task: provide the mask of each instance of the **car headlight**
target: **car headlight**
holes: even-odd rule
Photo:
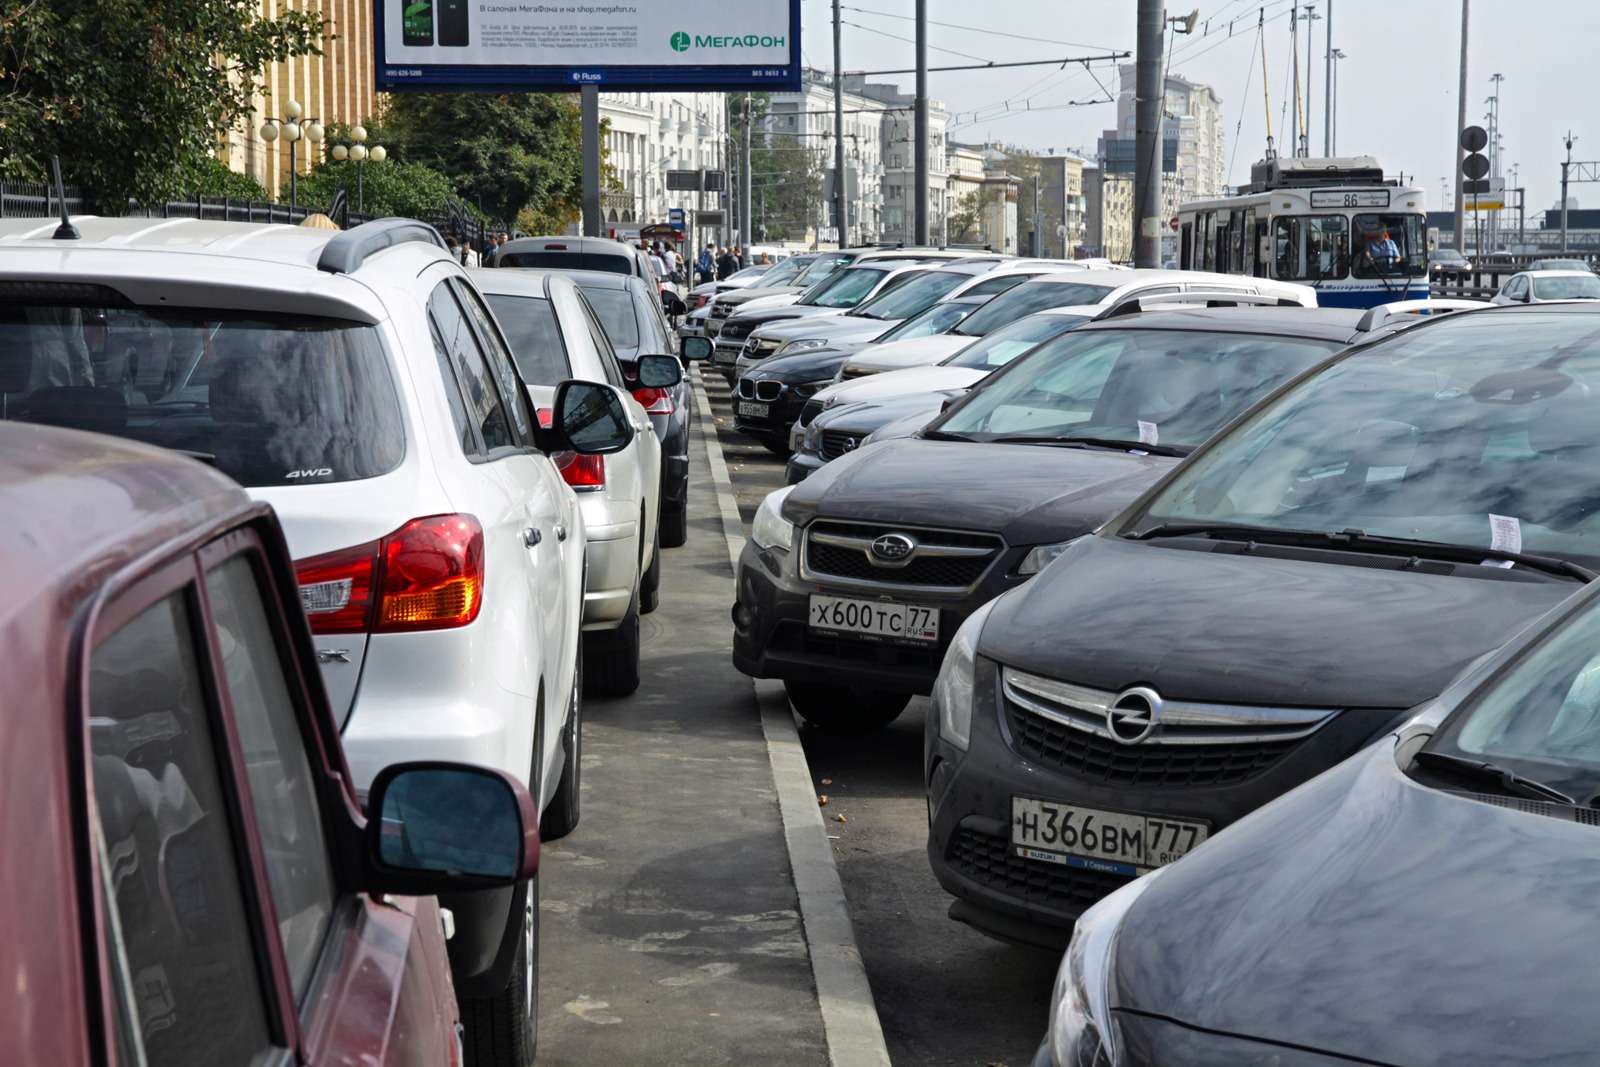
[[[1017,575],[1027,576],[1038,573],[1067,549],[1076,539],[1060,542],[1034,546],[1024,558],[1017,568]]]
[[[776,549],[786,552],[792,549],[794,526],[781,516],[782,504],[794,486],[786,486],[767,495],[758,508],[751,526],[751,540],[758,546],[765,549]]]
[[[802,399],[808,399],[814,395],[823,388],[831,384],[831,379],[821,379],[813,381],[798,383],[792,387],[793,394]]]
[[[823,338],[806,338],[793,340],[782,345],[778,352],[779,356],[823,348],[828,345],[828,340]]]
[[[1123,886],[1094,905],[1077,920],[1071,940],[1058,971],[1051,1002],[1049,1042],[1054,1064],[1058,1067],[1114,1067],[1118,1061],[1110,1016],[1109,993],[1116,941],[1122,920],[1135,901],[1147,890],[1156,874],[1151,874]]]
[[[996,602],[991,600],[979,608],[961,624],[946,652],[932,692],[932,701],[937,712],[940,737],[965,752],[969,746],[973,710],[976,649],[980,633]]]

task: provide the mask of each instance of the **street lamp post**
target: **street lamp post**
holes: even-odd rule
[[[382,163],[386,158],[386,149],[381,145],[374,145],[369,149],[365,144],[369,133],[362,125],[355,125],[349,129],[349,138],[353,143],[348,145],[341,143],[333,145],[330,151],[333,159],[340,161],[350,160],[356,163],[358,182],[358,214],[364,214],[364,163],[369,160],[375,163]]]
[[[267,118],[263,123],[259,132],[263,142],[272,143],[280,137],[289,144],[291,172],[291,212],[297,208],[297,143],[303,138],[311,144],[320,143],[324,137],[324,128],[320,121],[313,117],[302,119],[303,109],[298,101],[290,99],[285,102],[283,118]]]

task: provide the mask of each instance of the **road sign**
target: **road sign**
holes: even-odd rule
[[[685,214],[683,208],[669,208],[668,217],[668,224],[676,232],[681,235],[685,229]]]
[[[1479,195],[1488,193],[1490,189],[1490,182],[1486,179],[1478,180],[1467,180],[1463,182],[1463,195]]]
[[[638,91],[800,90],[802,83],[801,0],[677,0],[673,3],[574,4],[567,3],[386,2],[378,3],[374,29],[375,87],[384,91],[572,91],[587,84]]]
[[[1486,156],[1474,152],[1467,155],[1462,161],[1461,167],[1463,175],[1468,179],[1475,180],[1484,178],[1489,170],[1489,162]]]
[[[1468,152],[1473,153],[1479,152],[1487,145],[1488,139],[1486,130],[1480,126],[1469,126],[1464,129],[1460,136],[1460,147]]]
[[[696,226],[713,228],[722,227],[725,223],[723,210],[704,210],[696,212]]]

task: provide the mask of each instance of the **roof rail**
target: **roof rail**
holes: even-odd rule
[[[1408,316],[1431,315],[1474,310],[1492,306],[1488,302],[1457,298],[1432,298],[1397,301],[1375,306],[1365,313],[1356,326],[1357,332],[1368,332],[1386,324],[1393,319]]]
[[[359,269],[368,256],[403,243],[418,241],[434,245],[443,251],[448,248],[438,231],[430,224],[416,220],[401,218],[388,218],[368,222],[337,234],[324,247],[317,264],[318,270],[336,274],[347,274]]]
[[[1303,306],[1291,299],[1263,293],[1248,293],[1225,290],[1195,290],[1181,293],[1167,293],[1131,296],[1096,316],[1096,320],[1133,314],[1170,304],[1185,305],[1203,302],[1207,308],[1240,306],[1279,306],[1298,307]]]

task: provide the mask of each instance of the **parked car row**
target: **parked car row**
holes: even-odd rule
[[[378,1055],[403,1032],[422,1063],[531,1064],[537,1039],[538,843],[567,835],[579,823],[583,690],[627,694],[639,685],[639,618],[658,604],[662,543],[683,543],[688,411],[680,361],[650,281],[632,272],[630,249],[585,245],[578,265],[543,241],[536,269],[464,271],[429,225],[391,218],[342,232],[201,221],[84,218],[0,221],[0,495],[7,515],[0,558],[9,594],[0,627],[26,656],[28,714],[7,721],[34,736],[5,747],[13,782],[29,784],[27,847],[7,850],[37,873],[43,847],[55,879],[9,877],[39,897],[11,938],[36,961],[18,971],[50,984],[11,1005],[28,1062],[86,1062],[85,1034],[134,1062],[245,1062],[295,1047],[309,1063]],[[389,907],[385,893],[439,896]],[[20,1021],[42,1009],[50,1027]]]
[[[1585,1062],[1597,1028],[1555,990],[1585,972],[1564,911],[1518,902],[1578,899],[1585,831],[1597,793],[1592,590],[1573,600],[1600,569],[1594,502],[1600,461],[1600,314],[1582,301],[1496,309],[1466,301],[1411,302],[1365,311],[1268,306],[1270,291],[1219,300],[1218,280],[1187,274],[1194,291],[1129,301],[1050,332],[1046,303],[988,335],[1038,324],[995,369],[969,381],[882,388],[906,369],[845,378],[851,354],[802,429],[800,469],[759,507],[737,571],[733,661],[745,674],[783,679],[796,712],[818,728],[844,733],[881,728],[918,692],[930,695],[924,747],[929,862],[956,919],[1003,940],[1067,948],[1037,1064]],[[1030,289],[1094,281],[1060,276],[1029,281],[956,320],[965,329]],[[1304,1012],[1307,982],[1341,1008]]]

